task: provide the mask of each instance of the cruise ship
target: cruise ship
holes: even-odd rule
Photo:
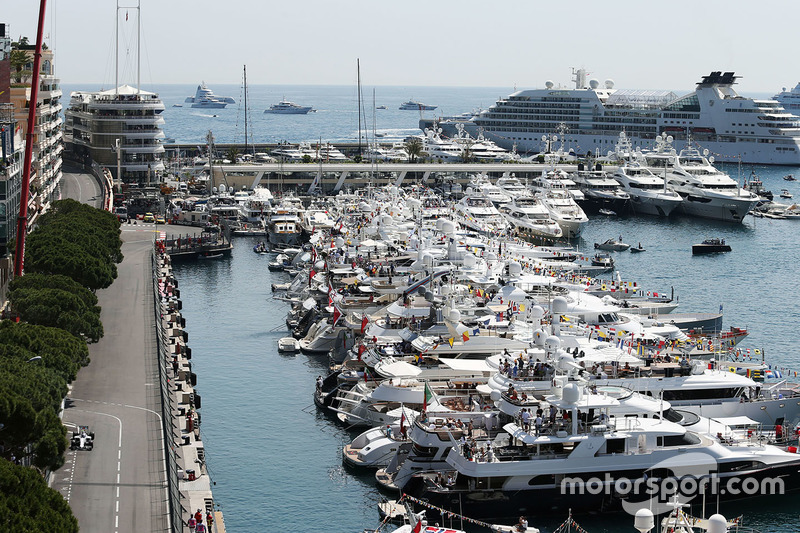
[[[547,81],[544,89],[520,90],[499,101],[469,121],[467,129],[471,133],[480,131],[506,149],[516,146],[518,152],[544,153],[548,146],[547,136],[561,130],[560,140],[563,151],[572,150],[578,154],[605,155],[613,149],[620,132],[626,132],[633,144],[644,149],[654,148],[657,134],[672,135],[677,150],[682,150],[689,140],[712,153],[718,161],[762,164],[800,165],[800,119],[786,111],[777,100],[757,100],[741,96],[732,88],[738,77],[732,72],[715,71],[703,77],[693,92],[680,97],[669,91],[627,90],[615,89],[613,80],[606,80],[602,86],[597,79],[587,79],[587,71],[581,69],[574,71],[575,88],[556,87],[553,82]],[[455,123],[443,119],[439,125],[447,135],[456,135]]]
[[[773,97],[774,100],[778,101],[785,110],[795,115],[800,116],[800,81],[796,86],[790,90],[785,87],[783,87],[781,92]]]

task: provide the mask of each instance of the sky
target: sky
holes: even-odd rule
[[[240,84],[243,63],[247,65],[249,84],[353,85],[357,82],[356,59],[360,58],[363,85],[541,88],[546,80],[569,86],[572,67],[585,67],[593,78],[614,80],[617,88],[689,91],[711,70],[734,71],[742,77],[736,89],[741,93],[775,93],[800,81],[800,60],[793,28],[800,15],[800,1],[784,0],[762,4],[748,0],[672,0],[662,3],[645,0],[544,2],[532,0],[402,0],[307,0],[295,1],[235,0],[142,0],[142,85],[176,83]],[[46,41],[55,51],[56,73],[64,83],[114,83],[114,41],[115,2],[108,0],[49,0],[45,26]],[[10,24],[13,39],[25,34],[35,43],[39,2],[35,0],[0,0],[0,21]],[[120,17],[120,81],[135,82],[136,48],[136,9],[122,9]],[[137,0],[121,0],[121,5],[134,6]]]

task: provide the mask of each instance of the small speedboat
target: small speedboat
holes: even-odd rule
[[[269,251],[267,246],[263,241],[259,241],[253,248],[253,251],[258,254],[263,255],[264,255],[270,252]]]
[[[642,247],[641,243],[639,243],[637,247],[632,247],[630,248],[630,252],[635,253],[640,253],[646,251],[646,249]]]
[[[729,252],[732,251],[731,246],[726,244],[724,239],[714,238],[705,240],[701,243],[692,245],[692,251],[693,255],[717,253]]]
[[[793,196],[787,189],[782,189],[782,190],[779,196],[782,198],[786,199],[790,199],[794,197]]]
[[[299,352],[300,348],[298,340],[293,337],[284,337],[278,340],[278,351],[282,353],[291,353],[295,354]]]
[[[205,253],[201,253],[197,256],[201,259],[215,259],[222,258],[224,254],[222,253],[215,253],[207,252]]]
[[[614,269],[614,261],[609,254],[605,253],[598,253],[591,259],[591,263],[593,266],[604,267],[608,269]]]
[[[797,179],[791,174],[785,176],[782,178],[786,181],[797,181]]]
[[[599,214],[607,216],[617,216],[617,214],[615,211],[608,209],[599,209]]]
[[[602,243],[595,243],[594,245],[595,249],[603,250],[608,251],[623,251],[628,249],[631,246],[621,241],[621,238],[618,240],[611,238]]]
[[[286,254],[279,254],[274,261],[269,262],[268,266],[268,270],[273,271],[284,271],[287,267],[291,266],[289,258]]]

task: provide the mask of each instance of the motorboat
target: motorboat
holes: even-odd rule
[[[314,111],[311,106],[303,106],[287,100],[285,98],[278,103],[272,105],[263,112],[269,114],[307,114],[312,111]]]
[[[753,171],[749,179],[744,183],[744,189],[756,194],[762,202],[771,202],[774,196],[772,192],[766,189],[762,180]]]
[[[421,111],[432,110],[436,110],[437,106],[428,105],[420,102],[412,101],[414,100],[409,100],[409,101],[402,103],[399,108],[401,110],[417,110]]]
[[[609,254],[605,253],[598,253],[591,258],[591,266],[602,267],[608,270],[615,268],[614,261]]]
[[[295,354],[300,351],[299,341],[293,337],[284,337],[278,340],[278,351],[282,353],[290,353]]]
[[[407,454],[411,446],[411,441],[404,437],[411,422],[406,420],[404,425],[397,424],[382,425],[368,429],[357,436],[342,448],[342,457],[345,464],[353,468],[379,468],[387,466],[392,459],[398,454]]]
[[[477,232],[489,235],[505,230],[507,226],[507,222],[489,199],[482,195],[470,194],[463,197],[454,207],[456,221],[460,224]]]
[[[614,178],[630,196],[630,208],[634,213],[668,217],[681,203],[682,199],[680,195],[674,191],[667,188],[665,179],[656,175],[648,168],[635,161],[626,161],[620,165],[613,174]],[[627,138],[621,133],[620,138],[626,143]]]
[[[212,90],[207,87],[203,81],[197,88],[195,96],[186,98],[184,103],[192,103],[191,108],[207,108],[218,109],[225,108],[227,104],[232,104],[236,101],[231,97],[224,97],[215,95]]]
[[[510,176],[505,176],[497,179],[496,186],[499,187],[502,192],[513,199],[520,196],[529,196],[530,193],[527,187],[513,174]]]
[[[793,198],[793,195],[786,189],[782,189],[780,195],[779,193],[780,198],[789,199]]]
[[[538,198],[531,196],[515,196],[511,203],[505,205],[500,209],[516,235],[526,240],[535,242],[545,240],[560,239],[564,234],[558,223],[551,218],[549,212]]]
[[[269,249],[267,245],[267,244],[262,241],[260,241],[255,245],[253,247],[253,251],[258,254],[263,255],[269,253]]]
[[[463,155],[463,148],[459,145],[447,139],[442,138],[438,132],[433,130],[425,130],[422,140],[423,149],[429,158],[439,161],[446,162],[461,162]]]
[[[594,248],[596,249],[608,251],[624,251],[630,248],[629,244],[622,242],[621,236],[619,239],[611,238],[608,239],[602,243],[594,243]]]
[[[507,204],[512,201],[512,197],[503,192],[498,186],[493,184],[488,179],[480,178],[475,181],[471,182],[470,186],[474,189],[476,193],[480,193],[487,198],[497,207]]]
[[[704,240],[702,243],[692,245],[692,254],[695,255],[716,253],[729,252],[733,250],[730,245],[726,244],[724,239],[713,238]]]
[[[797,179],[791,174],[785,176],[782,178],[786,181],[797,181]]]

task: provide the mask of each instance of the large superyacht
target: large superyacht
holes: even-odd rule
[[[679,97],[671,91],[615,89],[613,80],[588,79],[584,68],[574,71],[575,88],[558,87],[551,81],[546,81],[544,89],[521,90],[501,99],[465,124],[465,129],[471,133],[479,130],[502,147],[528,153],[546,152],[547,144],[546,136],[560,129],[566,148],[581,154],[604,155],[613,148],[620,132],[625,131],[634,144],[644,149],[654,148],[657,134],[667,133],[674,138],[676,150],[683,149],[690,138],[721,161],[763,164],[800,165],[800,119],[786,111],[778,101],[770,99],[753,99],[741,96],[733,88],[737,78],[733,72],[714,71],[702,78],[693,92]],[[455,124],[442,119],[438,124],[447,135],[455,135]]]

